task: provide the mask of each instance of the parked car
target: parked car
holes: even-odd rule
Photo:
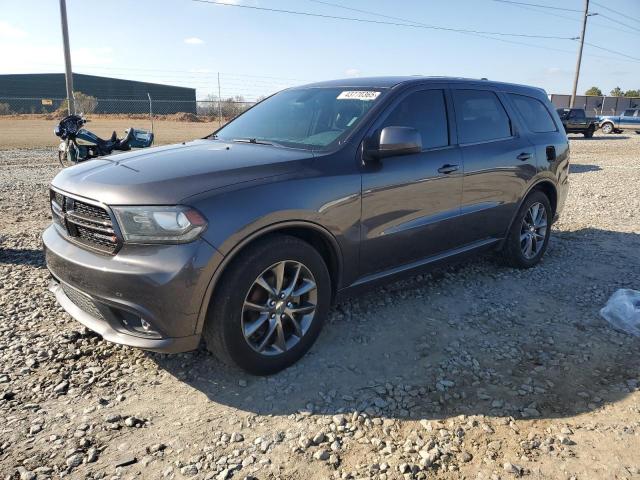
[[[598,119],[595,117],[588,117],[583,108],[559,108],[557,111],[566,132],[567,133],[582,133],[585,138],[591,138],[598,127]]]
[[[603,133],[607,134],[614,133],[622,133],[623,130],[628,129],[640,134],[640,109],[632,108],[624,111],[622,115],[616,116],[603,116],[599,117],[600,126]]]
[[[61,306],[74,318],[110,341],[161,352],[181,352],[196,348],[202,338],[215,356],[255,374],[271,374],[296,362],[316,340],[333,302],[360,289],[484,251],[496,250],[515,268],[536,266],[546,251],[552,223],[563,207],[568,188],[569,144],[561,122],[542,89],[481,80],[443,78],[387,77],[330,81],[289,89],[269,97],[204,139],[92,160],[60,172],[52,182],[50,193],[53,223],[43,234],[46,263],[53,277],[51,288]]]

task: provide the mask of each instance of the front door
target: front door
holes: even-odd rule
[[[451,142],[450,106],[444,86],[440,88],[421,89],[406,93],[392,104],[373,129],[373,136],[386,126],[414,127],[421,133],[423,148],[421,153],[384,158],[377,164],[364,167],[362,178],[362,212],[361,275],[371,274],[393,267],[411,263],[453,248],[457,242],[458,219],[462,189],[462,160],[459,148]]]

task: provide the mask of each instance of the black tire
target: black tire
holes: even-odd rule
[[[532,267],[539,263],[547,248],[551,230],[552,212],[551,206],[548,198],[542,191],[535,190],[526,197],[519,210],[508,233],[503,249],[503,257],[507,264],[513,267],[523,269]],[[545,211],[546,219],[546,227],[540,250],[532,257],[528,258],[523,251],[523,246],[521,238],[523,234],[523,220],[528,213],[530,208],[536,204],[541,204]]]
[[[592,124],[585,132],[583,132],[585,138],[592,138],[594,134],[595,130],[595,128]]]
[[[326,265],[321,255],[309,244],[295,237],[275,233],[249,246],[234,259],[221,278],[212,298],[203,334],[207,349],[226,365],[235,365],[252,374],[259,375],[270,375],[286,368],[294,363],[308,351],[318,337],[329,310],[331,299],[331,279]],[[316,287],[315,312],[307,330],[293,346],[282,353],[268,355],[260,353],[252,347],[243,332],[244,306],[249,293],[255,288],[255,282],[273,265],[283,261],[300,263],[312,274]]]

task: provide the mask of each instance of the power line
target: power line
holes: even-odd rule
[[[576,22],[582,22],[581,19],[543,10],[536,7],[532,7],[519,3],[513,3],[509,2],[508,4],[512,6],[545,15],[552,16],[557,18],[564,19]],[[594,25],[604,29],[614,30],[619,33],[622,32],[627,34],[636,35],[640,35],[639,31],[632,31],[621,29],[618,27],[610,25],[607,25],[591,20],[589,25]],[[602,16],[601,14],[597,13],[593,13],[592,15]],[[316,1],[314,0],[308,0],[311,1]]]
[[[619,52],[615,51],[611,49],[593,44],[588,42],[584,42],[585,44],[598,49],[612,53],[616,54],[635,61],[640,62],[640,57],[635,57]]]
[[[532,3],[509,0],[493,0],[493,1],[501,3],[530,6],[549,9],[563,11],[582,13],[581,10],[565,8],[558,7],[546,5]]]
[[[615,23],[622,25],[627,28],[634,30],[640,33],[640,28],[635,27],[620,21],[601,13],[595,13],[595,16],[596,15],[603,18]]]
[[[608,6],[601,4],[597,2],[593,1],[592,3],[613,13],[621,16],[625,18],[626,19],[634,21],[640,23],[640,19],[634,18],[635,17],[630,17],[628,14],[615,10]]]
[[[346,17],[291,10],[269,8],[240,4],[225,3],[213,0],[191,0],[196,2],[222,6],[240,8],[277,13],[311,17],[367,23],[424,29],[429,29],[461,33],[465,33],[502,36],[531,38],[564,40],[574,40],[576,37],[566,37],[545,35],[498,32],[482,31],[466,29],[462,29],[432,25],[412,23],[402,23],[365,19],[354,17]]]
[[[391,16],[368,10],[358,9],[322,0],[307,0],[311,2],[358,12],[390,19],[398,20],[404,22],[410,22],[418,25],[422,25],[418,22],[401,17]],[[556,51],[569,54],[574,54],[574,52],[568,50],[532,44],[519,41],[492,37],[474,33],[470,33],[468,34],[491,40],[520,45],[551,51]],[[596,57],[606,59],[614,59],[611,57],[591,54],[590,57]],[[550,14],[547,12],[539,12],[541,13]],[[619,53],[617,52],[611,51],[611,53]],[[570,17],[562,17],[566,19]]]

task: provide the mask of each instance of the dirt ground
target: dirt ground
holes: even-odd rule
[[[220,365],[205,350],[173,356],[154,354],[106,343],[63,313],[47,290],[48,277],[40,246],[40,233],[51,222],[47,198],[48,181],[59,171],[53,150],[40,148],[0,150],[0,477],[8,479],[84,478],[303,479],[567,479],[640,479],[640,339],[614,330],[597,313],[618,288],[640,289],[640,134],[572,138],[571,190],[561,220],[554,227],[548,251],[540,266],[523,272],[505,267],[491,255],[381,288],[335,306],[317,344],[296,366],[269,378],[252,377]]]
[[[59,139],[52,132],[59,121],[40,118],[0,117],[0,149],[19,148],[39,148],[56,147],[59,143]],[[217,129],[218,122],[188,122],[158,119],[154,121],[154,136],[156,145],[175,143],[204,137]],[[109,138],[114,130],[120,138],[126,129],[130,127],[151,130],[151,124],[149,119],[131,119],[103,117],[91,119],[85,127],[103,138]]]

